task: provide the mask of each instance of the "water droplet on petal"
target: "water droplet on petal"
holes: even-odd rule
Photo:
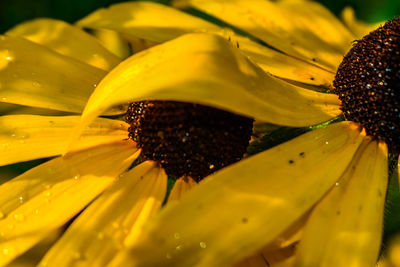
[[[22,221],[25,220],[25,216],[22,214],[14,214],[14,219],[18,221]]]
[[[33,84],[32,85],[35,87],[41,87],[41,84],[39,82],[35,81],[31,83]]]
[[[24,202],[24,197],[22,196],[21,195],[18,199],[21,204]]]
[[[82,256],[80,252],[76,252],[73,254],[73,258],[76,260],[78,260],[82,258]]]
[[[8,248],[3,248],[2,252],[4,255],[8,255],[10,251],[9,250]]]
[[[208,246],[207,245],[206,243],[202,241],[202,242],[199,243],[200,247],[204,249]]]
[[[105,235],[103,234],[105,233],[100,232],[98,233],[97,234],[97,239],[102,240],[103,240]]]
[[[175,233],[174,236],[174,238],[178,240],[179,238],[180,240],[180,233]]]

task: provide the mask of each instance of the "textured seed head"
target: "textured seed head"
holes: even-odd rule
[[[199,180],[219,169],[240,160],[245,152],[252,132],[252,119],[233,114],[228,112],[197,104],[168,101],[144,101],[131,103],[127,112],[126,120],[131,126],[129,130],[129,137],[135,141],[142,150],[142,154],[145,158],[159,162],[165,170],[167,174],[178,178],[183,175],[187,175]]]
[[[342,110],[346,119],[360,123],[369,135],[386,142],[393,153],[400,153],[400,19],[398,18],[388,22],[383,26],[370,33],[355,43],[353,47],[344,58],[338,69],[334,82],[334,91],[339,97],[342,102]]]

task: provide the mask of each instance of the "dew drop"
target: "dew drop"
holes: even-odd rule
[[[98,234],[97,232],[97,239],[102,240],[103,240],[105,236],[103,232],[99,232]]]
[[[174,237],[176,240],[180,239],[180,233],[176,232],[178,233],[174,233]]]
[[[326,140],[325,144],[329,144],[328,140],[327,142]]]
[[[39,82],[35,81],[31,83],[33,84],[32,85],[35,87],[41,87],[41,84]]]
[[[205,242],[201,241],[199,244],[201,249],[202,247],[204,250],[207,246]]]
[[[339,182],[337,182],[336,181],[335,186],[339,186]]]
[[[177,245],[176,248],[177,251],[181,251],[183,248],[183,246],[181,245]]]
[[[95,89],[97,87],[97,83],[94,83],[93,86]]]
[[[76,252],[73,254],[73,258],[76,260],[78,260],[82,258],[82,256],[80,252]]]
[[[3,248],[2,252],[4,255],[8,255],[10,251],[9,250],[8,248]]]
[[[21,204],[24,202],[24,197],[22,196],[21,195],[18,199]]]
[[[18,221],[24,221],[25,220],[25,216],[22,214],[14,214],[14,219]]]
[[[80,174],[76,174],[73,178],[75,179],[73,180],[78,180],[80,178]]]

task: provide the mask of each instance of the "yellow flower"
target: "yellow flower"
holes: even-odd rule
[[[341,102],[336,95],[325,92],[331,89],[337,68],[361,30],[352,33],[336,18],[319,4],[303,0],[286,0],[275,2],[264,0],[205,1],[193,0],[176,3],[183,7],[191,6],[213,16],[236,29],[239,34],[173,8],[148,2],[123,3],[97,11],[78,22],[77,26],[91,29],[114,53],[107,50],[94,38],[75,27],[58,21],[42,19],[17,26],[0,39],[0,100],[4,102],[63,112],[62,116],[36,116],[37,110],[27,109],[28,115],[11,115],[0,118],[2,126],[0,163],[4,165],[39,158],[61,155],[0,186],[0,264],[6,264],[63,225],[84,209],[60,239],[45,256],[40,265],[143,266],[230,266],[241,261],[265,264],[264,257],[271,262],[288,250],[290,262],[298,266],[371,266],[375,264],[379,249],[388,170],[386,145],[366,135],[359,125],[350,121],[334,123],[302,135],[290,141],[225,168],[208,177],[180,199],[180,193],[193,186],[193,181],[181,179],[176,183],[170,203],[148,222],[148,218],[159,209],[165,197],[167,175],[156,163],[148,161],[126,171],[141,152],[134,143],[126,139],[129,125],[118,120],[96,118],[100,115],[122,114],[125,110],[119,105],[142,100],[170,100],[201,104],[226,110],[273,124],[297,127],[317,125],[341,115]],[[128,40],[134,51],[145,50],[123,61],[118,56],[127,55],[125,43],[119,39],[106,40],[109,32],[104,30],[113,30]],[[82,112],[82,117],[70,114]]]

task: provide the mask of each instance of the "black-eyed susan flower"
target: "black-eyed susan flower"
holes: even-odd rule
[[[224,22],[225,28],[172,8],[148,2],[123,3],[97,11],[78,22],[77,26],[93,30],[95,35],[109,47],[108,31],[115,31],[129,41],[135,51],[144,50],[121,62],[117,55],[126,55],[123,42],[112,42],[112,54],[94,38],[73,26],[55,20],[38,20],[18,26],[1,38],[0,97],[3,102],[73,113],[82,113],[82,118],[72,115],[62,116],[13,115],[1,117],[3,127],[1,164],[5,164],[69,153],[51,160],[2,185],[0,189],[1,216],[0,227],[0,248],[2,264],[11,261],[82,211],[41,261],[42,266],[64,265],[119,266],[231,266],[235,264],[263,264],[291,256],[290,262],[297,266],[370,266],[375,264],[379,249],[387,176],[387,144],[396,152],[392,125],[397,103],[389,102],[398,84],[398,69],[391,65],[396,56],[399,28],[396,20],[356,43],[341,65],[356,36],[319,4],[303,0],[267,1],[206,1],[194,0],[177,3],[183,6],[190,5]],[[199,152],[194,151],[182,164],[187,143],[204,137],[197,134],[213,127],[199,128],[195,121],[220,121],[216,128],[226,129],[215,135],[227,136],[222,143],[235,135],[235,126],[240,137],[248,132],[249,118],[278,125],[306,127],[323,123],[343,114],[347,121],[325,125],[276,147],[225,167],[240,157],[234,154],[244,141],[225,146],[211,140],[199,143]],[[177,181],[165,208],[148,221],[149,217],[159,209],[165,197],[167,176],[164,170],[173,175],[188,175]],[[100,115],[120,114],[126,111],[120,106],[129,103],[127,124],[117,119],[96,118]],[[190,175],[201,178],[215,168],[222,168],[196,186]],[[126,171],[142,150],[146,161]],[[228,148],[234,160],[222,164]],[[360,65],[367,58],[374,58],[374,66]],[[357,53],[360,47],[376,54]],[[383,111],[382,115],[374,116],[374,111]],[[385,134],[374,128],[383,126]],[[390,47],[392,54],[382,56]],[[388,82],[395,82],[390,92]],[[366,86],[371,78],[376,83]],[[214,157],[202,154],[203,149]],[[217,161],[215,155],[225,155]],[[381,38],[375,43],[375,34]]]

